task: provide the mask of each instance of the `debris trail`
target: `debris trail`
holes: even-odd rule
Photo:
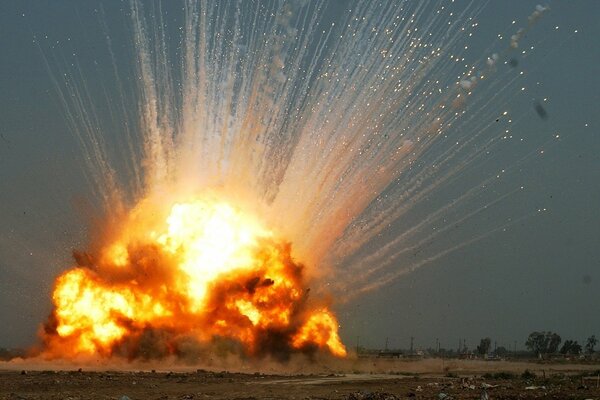
[[[98,192],[104,214],[123,216],[143,199],[167,197],[167,202],[211,188],[226,194],[227,200],[249,210],[293,244],[294,256],[306,263],[309,278],[355,270],[368,275],[385,271],[388,277],[396,276],[396,256],[416,247],[510,196],[510,192],[476,206],[472,212],[444,221],[448,225],[431,235],[424,233],[456,206],[468,202],[487,189],[493,178],[484,178],[398,235],[390,235],[390,228],[442,188],[448,187],[479,163],[484,163],[509,134],[495,123],[505,112],[520,78],[514,70],[500,68],[549,9],[538,5],[529,17],[527,26],[512,33],[509,43],[497,43],[477,57],[469,54],[470,39],[479,35],[477,18],[485,6],[476,1],[465,5],[441,2],[384,2],[356,1],[345,4],[343,12],[324,1],[259,3],[185,0],[179,16],[173,17],[167,4],[153,5],[131,0],[129,8],[134,58],[127,67],[136,74],[132,84],[123,75],[107,21],[100,21],[109,49],[107,58],[119,99],[109,108],[113,124],[122,118],[121,136],[110,137],[103,132],[85,75],[65,60],[43,58],[55,82],[70,128],[76,134],[85,156],[90,184]],[[127,108],[129,83],[135,90],[137,117]],[[368,249],[372,240],[383,235],[387,238],[377,249]],[[349,261],[359,253],[363,261]],[[378,264],[367,271],[365,266],[372,262]],[[364,287],[376,287],[370,282],[363,282]],[[411,238],[412,246],[402,243]]]

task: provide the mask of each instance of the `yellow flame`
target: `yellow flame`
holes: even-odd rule
[[[186,274],[181,283],[192,302],[192,312],[201,310],[207,290],[207,285],[221,274],[238,269],[251,269],[255,266],[254,249],[258,237],[264,237],[272,235],[256,222],[236,211],[230,206],[226,204],[214,204],[202,201],[174,205],[167,220],[168,227],[166,232],[158,236],[156,240],[167,252],[178,255],[182,259],[178,267]]]
[[[345,347],[342,343],[337,331],[338,331],[337,321],[330,311],[323,309],[312,314],[293,339],[293,343],[295,347],[300,347],[308,343],[325,344],[331,353],[339,357],[345,357],[347,354]]]
[[[291,321],[294,304],[301,300],[302,292],[299,280],[289,273],[289,265],[284,262],[289,247],[279,247],[271,240],[274,235],[256,220],[226,204],[206,199],[197,199],[184,203],[173,204],[164,223],[157,219],[154,212],[144,208],[144,202],[133,210],[118,239],[106,246],[101,253],[100,270],[78,268],[68,271],[58,278],[53,296],[56,309],[56,332],[59,337],[74,339],[75,352],[90,354],[106,349],[126,336],[131,326],[142,330],[145,326],[182,327],[181,317],[199,318],[197,322],[206,324],[196,328],[191,320],[185,329],[197,329],[199,338],[210,339],[210,335],[224,333],[251,345],[256,339],[254,329],[286,329]],[[314,344],[326,348],[335,355],[342,356],[346,353],[337,333],[337,320],[328,310],[322,309],[309,316],[292,340],[291,346],[298,348]],[[239,271],[256,280],[253,287],[242,289],[223,301],[224,312],[234,313],[212,321],[200,319],[207,310],[208,293],[220,279],[235,279]],[[170,257],[169,285],[159,281],[144,287],[144,278],[136,268],[141,268],[143,274],[148,271],[135,251],[136,243],[144,245],[140,249],[158,249],[158,253],[144,253],[141,258]],[[110,273],[125,274],[126,279],[106,280],[103,273]],[[244,315],[249,321],[235,332],[236,319]],[[256,278],[253,271],[263,271]]]
[[[253,325],[257,325],[260,321],[261,315],[259,311],[251,302],[243,300],[237,300],[235,303],[236,307],[239,309],[240,313],[246,316],[251,321]]]

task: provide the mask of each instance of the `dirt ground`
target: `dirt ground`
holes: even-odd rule
[[[600,399],[600,365],[550,364],[456,360],[451,362],[438,360],[407,361],[371,359],[367,360],[346,360],[346,364],[312,366],[316,369],[347,369],[328,373],[280,373],[211,371],[171,365],[172,371],[156,369],[132,370],[131,365],[122,365],[116,370],[102,369],[96,366],[53,365],[49,363],[0,363],[0,399],[67,399],[71,400],[98,399],[134,400],[139,399],[335,399],[362,400],[431,399],[443,400],[466,399]]]

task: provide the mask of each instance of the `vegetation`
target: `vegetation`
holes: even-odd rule
[[[586,353],[591,354],[593,354],[595,346],[598,344],[598,340],[596,338],[594,334],[587,339],[585,347]]]
[[[504,346],[500,346],[495,350],[495,354],[499,357],[503,357],[509,354],[510,351],[505,347]]]
[[[538,356],[556,353],[560,344],[562,340],[558,334],[549,331],[547,332],[536,332],[531,333],[528,338],[525,344],[527,348],[534,352]]]
[[[582,346],[576,341],[570,340],[566,340],[560,350],[560,353],[564,355],[577,355],[581,354],[582,350]]]
[[[483,355],[489,354],[488,353],[491,346],[491,339],[488,337],[481,339],[479,346],[477,346],[477,350],[478,354]]]
[[[452,349],[440,347],[438,338],[435,347],[424,348],[418,351],[403,349],[387,350],[383,352],[379,349],[369,349],[357,346],[357,354],[363,357],[369,356],[398,354],[398,357],[425,357],[429,356],[447,358],[485,358],[492,360],[508,357],[512,359],[530,359],[533,355],[542,359],[553,358],[556,362],[556,357],[564,357],[564,361],[575,356],[584,359],[600,359],[600,355],[594,350],[600,342],[595,335],[591,335],[581,344],[576,340],[568,339],[564,341],[558,333],[550,331],[535,331],[529,334],[525,343],[527,350],[521,349],[517,350],[516,341],[514,348],[504,345],[496,346],[490,337],[482,337],[474,350],[469,350],[464,339],[459,340],[459,347]]]

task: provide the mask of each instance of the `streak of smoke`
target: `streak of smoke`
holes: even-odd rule
[[[504,138],[494,122],[511,100],[520,77],[511,68],[500,68],[548,7],[535,8],[526,28],[515,30],[508,45],[499,44],[469,63],[467,50],[470,34],[477,33],[476,18],[484,6],[475,1],[464,7],[422,2],[352,2],[332,23],[327,16],[332,6],[326,2],[285,2],[269,4],[251,2],[185,1],[180,30],[175,35],[160,6],[131,0],[130,9],[135,57],[131,70],[135,71],[138,117],[128,110],[124,86],[106,21],[100,21],[109,49],[110,68],[115,78],[117,100],[110,109],[113,121],[123,119],[120,155],[110,153],[85,76],[79,67],[69,68],[64,60],[43,54],[64,110],[66,119],[86,155],[86,173],[105,211],[114,213],[115,204],[132,205],[140,196],[183,196],[205,187],[217,187],[255,210],[291,242],[314,276],[323,272],[360,271],[366,277],[383,272],[385,277],[375,282],[363,282],[361,292],[391,280],[404,270],[393,263],[400,255],[430,241],[507,198],[512,191],[449,221],[446,214],[486,191],[494,180],[491,176],[431,212],[426,218],[367,253],[368,244],[407,216],[420,202],[455,182],[475,165],[484,165]],[[433,234],[422,233],[442,220],[448,225]],[[414,264],[421,265],[448,253],[450,248]],[[129,171],[114,167],[118,156]],[[359,253],[364,257],[357,262],[346,261]],[[407,239],[414,239],[413,245],[402,246]],[[66,74],[70,78],[63,82],[58,77]],[[484,235],[498,231],[493,226]]]

